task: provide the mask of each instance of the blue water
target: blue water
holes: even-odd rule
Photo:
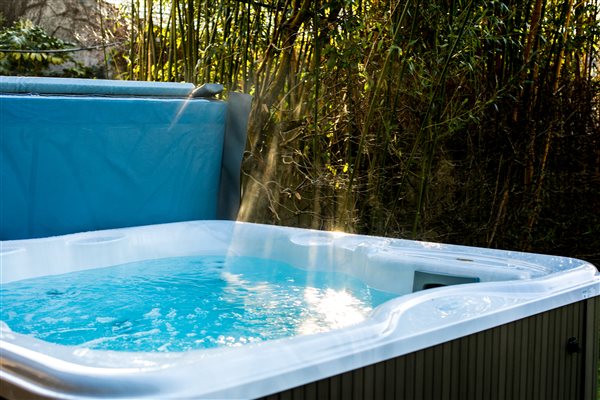
[[[156,352],[183,351],[224,346],[234,346],[297,335],[321,332],[350,325],[362,321],[374,307],[396,296],[375,290],[356,279],[341,273],[305,271],[280,262],[258,258],[204,256],[159,259],[31,279],[5,284],[0,290],[0,319],[6,322],[12,330],[54,343],[120,351],[145,351]]]

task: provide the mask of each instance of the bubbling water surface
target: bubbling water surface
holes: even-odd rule
[[[3,285],[0,291],[0,318],[14,331],[54,343],[106,350],[164,352],[231,346],[327,331],[357,323],[365,319],[373,308],[397,295],[374,290],[359,280],[340,273],[302,270],[279,261],[247,257],[198,256],[149,260],[108,267],[24,280]]]

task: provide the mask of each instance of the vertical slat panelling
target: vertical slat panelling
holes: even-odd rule
[[[339,375],[332,377],[329,379],[330,391],[330,398],[333,400],[342,400],[341,381],[341,377],[342,376]]]
[[[469,350],[471,344],[472,338],[467,337],[462,340],[458,340],[459,346],[459,350],[461,357],[461,365],[453,364],[454,367],[458,367],[460,370],[460,393],[465,399],[469,399],[469,390],[471,387],[471,380],[470,375],[472,370],[471,353]]]
[[[466,386],[466,399],[471,399],[475,400],[478,398],[476,394],[476,363],[477,359],[476,355],[477,343],[477,335],[472,335],[467,337],[465,341],[465,346],[463,352],[466,356],[467,377]]]
[[[494,364],[494,353],[497,353],[496,348],[497,346],[494,342],[494,330],[488,330],[481,333],[484,338],[484,362],[483,366],[484,370],[483,398],[487,399],[491,399],[492,395],[492,389],[496,384],[495,374],[497,373],[496,368],[496,364]]]
[[[598,390],[597,385],[598,364],[600,355],[600,335],[597,333],[600,332],[600,296],[586,301],[585,308],[585,333],[584,350],[582,363],[584,370],[582,373],[583,398],[586,400],[592,400],[596,399]]]
[[[567,314],[566,325],[566,332],[563,341],[564,342],[563,347],[565,359],[565,371],[564,375],[565,379],[565,398],[582,398],[577,396],[577,387],[572,383],[573,375],[573,370],[576,370],[578,361],[579,361],[578,353],[572,353],[567,350],[567,343],[569,338],[574,337],[578,340],[581,340],[581,332],[576,324],[575,319],[577,316],[577,307],[573,307],[571,305]]]
[[[405,371],[406,367],[406,362],[408,355],[403,357],[397,357],[395,360],[395,374],[396,378],[395,387],[395,394],[394,399],[397,400],[406,399],[406,381],[407,383]]]
[[[568,365],[565,377],[567,381],[566,384],[566,395],[574,399],[581,399],[581,395],[579,392],[579,382],[575,382],[579,373],[578,368],[580,364],[580,353],[571,353],[567,352],[566,356]],[[580,307],[574,307],[571,304],[570,308],[568,326],[569,331],[565,338],[574,337],[581,344],[583,331],[579,316]]]
[[[444,344],[439,344],[441,345],[437,345],[433,355],[434,368],[432,368],[433,374],[432,378],[433,390],[433,394],[434,398],[441,399],[444,397],[443,392],[445,377],[449,372],[444,370]]]
[[[295,400],[306,400],[305,397],[305,386],[299,386],[301,387],[294,388],[292,391],[292,399]]]
[[[563,360],[564,358],[562,352],[556,350],[562,346],[562,339],[564,334],[561,329],[564,325],[563,318],[563,314],[562,310],[557,310],[555,324],[554,328],[555,332],[555,336],[554,347],[550,350],[556,355],[555,360],[556,360],[555,369],[555,381],[556,379],[555,392],[551,394],[557,399],[561,399],[562,393],[563,384],[562,380]]]
[[[548,364],[547,394],[548,398],[556,398],[557,393],[558,381],[557,366],[559,362],[559,356],[555,350],[557,346],[558,338],[560,334],[557,330],[558,313],[556,311],[548,314],[549,320],[549,339],[547,344]]]
[[[458,368],[452,368],[451,362],[452,358],[452,343],[444,343],[441,347],[442,358],[441,361],[441,391],[440,400],[447,400],[451,399],[452,393],[452,388],[453,370],[458,370]]]
[[[557,350],[561,347],[563,351],[559,351],[560,355],[560,365],[558,374],[561,381],[559,386],[559,390],[558,394],[560,399],[568,399],[567,384],[568,360],[566,356],[566,345],[569,332],[567,330],[569,318],[569,309],[566,307],[564,307],[558,311],[561,313],[560,325],[559,327],[560,331],[560,335]]]
[[[331,394],[330,389],[330,379],[324,379],[317,382],[317,394],[316,398],[319,400],[329,400],[331,399],[330,394]]]
[[[543,368],[535,368],[536,365],[542,365],[543,348],[543,344],[545,341],[546,332],[544,332],[542,328],[543,324],[542,315],[534,315],[535,321],[535,329],[533,337],[534,343],[534,359],[533,364],[529,367],[535,369],[535,373],[533,378],[533,382],[531,390],[532,396],[537,397],[540,392],[540,388],[543,384]]]
[[[540,317],[540,330],[542,334],[542,338],[539,343],[540,347],[540,365],[545,367],[540,368],[539,374],[540,374],[539,386],[537,388],[540,398],[546,398],[547,389],[548,383],[548,367],[548,354],[547,350],[549,341],[551,336],[550,331],[548,324],[548,313],[543,313]]]
[[[574,399],[596,400],[598,354],[600,350],[598,331],[600,327],[600,298],[595,298],[580,302],[429,348],[345,373],[265,398],[270,400],[361,399],[494,399]],[[577,337],[583,348],[582,353],[569,354],[566,350],[566,343],[569,337]]]
[[[578,342],[582,349],[582,351],[575,354],[574,355],[572,363],[572,368],[570,382],[571,388],[571,392],[575,394],[579,399],[583,399],[583,389],[580,385],[578,377],[582,376],[583,354],[585,343],[585,326],[584,321],[585,307],[575,307],[574,310],[573,322],[574,326],[573,329],[577,329],[576,334]]]
[[[529,389],[528,394],[530,394],[531,398],[535,397],[539,392],[538,388],[541,383],[541,375],[540,370],[543,368],[535,368],[536,365],[541,365],[541,352],[542,347],[541,343],[543,339],[543,335],[541,331],[541,319],[539,315],[535,315],[537,316],[532,317],[533,323],[533,328],[531,334],[533,358],[532,356],[532,362],[529,367],[534,371],[532,375],[532,382],[528,385]]]
[[[434,358],[437,346],[426,349],[423,353],[423,362],[422,371],[423,381],[422,392],[421,397],[425,399],[434,398],[434,387],[436,383],[434,379],[435,375],[435,358]]]
[[[570,361],[570,368],[568,372],[569,379],[568,382],[568,393],[575,398],[582,399],[578,383],[580,382],[576,382],[579,372],[578,370],[581,363],[581,352],[571,354],[567,354]],[[572,307],[572,310],[570,322],[570,335],[576,338],[579,344],[582,345],[583,335],[583,326],[580,320],[580,307]]]
[[[406,361],[404,371],[404,395],[402,398],[410,399],[415,397],[415,385],[419,384],[418,380],[415,378],[416,374],[415,373],[416,353],[411,353],[406,356]]]
[[[500,359],[501,355],[500,348],[500,329],[493,329],[489,331],[487,344],[488,358],[488,362],[486,368],[488,371],[490,383],[488,385],[487,397],[492,400],[498,399],[498,391],[500,371]]]
[[[508,351],[507,334],[508,328],[505,324],[497,329],[499,333],[498,351],[499,355],[498,372],[497,399],[503,400],[507,398],[506,382],[508,374],[507,367],[507,359],[509,358]]]
[[[568,309],[566,306],[558,310],[559,316],[558,325],[556,329],[560,332],[559,339],[557,343],[557,347],[555,351],[559,354],[558,378],[559,382],[557,394],[559,399],[568,399],[567,394],[565,390],[566,382],[565,376],[567,360],[566,359],[566,353],[565,348],[567,339]]]
[[[515,374],[515,382],[517,382],[516,398],[521,399],[526,399],[525,394],[526,390],[528,367],[527,369],[528,361],[528,345],[529,321],[526,317],[520,324],[517,324],[519,334],[516,338],[520,345],[519,348],[520,348],[518,356],[518,373]]]
[[[476,335],[476,345],[475,354],[476,358],[475,373],[475,378],[472,384],[475,386],[476,399],[483,399],[483,387],[485,386],[484,377],[484,367],[485,345],[485,337],[483,333],[479,333],[481,334]]]
[[[432,352],[432,359],[433,365],[431,369],[432,373],[430,374],[431,380],[432,390],[432,394],[433,398],[440,399],[442,398],[442,391],[445,372],[443,369],[443,347],[444,349],[443,343],[439,345],[435,346]]]
[[[515,393],[515,387],[514,382],[517,357],[518,345],[515,341],[517,328],[516,323],[515,326],[507,329],[507,344],[508,342],[507,351],[507,377],[505,386],[507,395],[506,398],[508,399],[512,399],[516,398]]]
[[[529,317],[524,320],[526,328],[522,333],[526,336],[523,340],[525,344],[524,353],[525,364],[521,368],[521,372],[525,375],[520,377],[520,391],[522,394],[523,398],[528,398],[533,391],[531,384],[535,379],[537,372],[530,367],[535,364],[536,350],[536,323],[535,318]]]
[[[345,400],[350,400],[354,397],[352,397],[353,385],[353,372],[351,371],[343,374],[342,373],[341,386],[341,394],[342,394],[341,398]]]
[[[420,351],[415,354],[415,364],[414,369],[415,373],[414,396],[415,399],[423,399],[424,386],[426,385],[426,381],[424,371],[424,363],[425,355],[426,351]]]
[[[385,387],[384,398],[392,400],[396,396],[395,392],[396,374],[396,363],[394,359],[390,360],[384,361],[385,369]]]
[[[577,356],[576,374],[572,378],[572,385],[576,385],[578,398],[584,399],[585,391],[580,378],[585,376],[585,355],[588,350],[593,350],[586,347],[586,339],[587,335],[586,330],[587,306],[586,302],[580,302],[581,306],[578,309],[578,317],[577,321],[579,330],[578,337],[582,350]]]
[[[305,392],[304,396],[305,400],[319,400],[317,389],[317,382],[312,382],[306,385],[305,386]]]
[[[561,334],[560,339],[560,347],[562,347],[562,357],[561,361],[562,371],[559,373],[562,380],[561,398],[566,399],[572,399],[570,391],[571,386],[569,383],[569,378],[571,375],[571,360],[572,358],[567,351],[567,339],[572,336],[572,332],[570,326],[573,314],[572,307],[568,306],[562,308],[563,318],[560,330]]]
[[[582,324],[581,339],[582,351],[580,359],[580,368],[579,385],[581,386],[580,395],[582,399],[589,400],[596,400],[597,373],[599,372],[597,362],[600,355],[598,352],[598,346],[600,338],[598,334],[600,327],[598,324],[600,321],[600,315],[596,314],[598,304],[595,299],[589,299],[581,309],[581,320]]]
[[[490,395],[489,398],[491,400],[499,400],[499,383],[501,372],[500,364],[501,354],[501,350],[499,350],[501,346],[500,333],[500,329],[494,329],[490,331],[492,332],[490,347],[490,362],[487,367],[491,369]]]
[[[528,362],[526,368],[525,381],[523,381],[523,393],[525,394],[524,398],[529,399],[533,398],[533,384],[539,371],[537,368],[532,368],[533,365],[539,365],[538,362],[536,348],[538,344],[536,343],[537,329],[537,317],[531,317],[527,319],[528,323],[527,342],[528,343],[527,350],[527,358]]]
[[[509,380],[510,384],[507,388],[510,394],[507,398],[512,399],[519,399],[519,375],[521,371],[521,346],[523,343],[521,340],[521,324],[517,324],[514,329],[511,329],[510,343],[511,363],[511,368],[509,372],[510,378]]]
[[[539,370],[535,368],[531,368],[532,365],[539,365],[538,348],[539,344],[537,340],[538,338],[538,322],[536,317],[528,318],[529,322],[528,343],[529,343],[528,350],[528,362],[525,394],[526,398],[532,398],[533,394],[535,391],[535,385],[539,377]]]
[[[452,358],[448,362],[452,372],[451,375],[451,394],[450,399],[458,399],[463,392],[464,394],[464,390],[462,390],[462,376],[467,375],[460,366],[461,366],[464,358],[460,351],[460,340],[455,340],[449,343],[452,349]]]
[[[293,400],[292,391],[293,390],[288,390],[286,391],[281,393],[279,397],[279,400]]]
[[[364,388],[364,368],[353,371],[352,376],[352,398],[357,400],[363,398]]]
[[[586,366],[587,358],[592,356],[594,353],[594,346],[588,347],[587,341],[588,335],[588,325],[594,326],[594,318],[588,318],[588,308],[593,308],[593,301],[585,301],[579,309],[579,318],[580,324],[579,329],[581,337],[581,345],[582,351],[579,355],[579,364],[577,367],[578,374],[575,380],[575,384],[579,386],[579,395],[581,399],[585,399],[586,391],[584,387],[585,381]],[[599,337],[600,335],[600,331],[596,331]],[[594,334],[590,332],[590,333],[593,338]],[[590,384],[594,381],[589,382]]]
[[[374,392],[373,399],[381,399],[385,398],[386,382],[386,368],[387,364],[384,362],[380,362],[374,366],[374,389],[373,394]]]
[[[364,375],[363,382],[364,382],[363,386],[362,399],[374,398],[375,376],[375,372],[374,365],[370,365],[363,368],[364,372],[363,377]]]

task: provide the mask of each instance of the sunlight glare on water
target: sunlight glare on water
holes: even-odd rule
[[[352,325],[364,320],[372,309],[396,295],[378,291],[347,275],[329,272],[305,271],[277,261],[245,257],[202,256],[159,259],[31,279],[5,284],[0,291],[1,308],[0,317],[14,331],[54,343],[99,349],[164,352],[241,345],[297,335],[317,333]]]

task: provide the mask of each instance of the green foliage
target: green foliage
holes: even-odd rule
[[[26,20],[22,20],[14,23],[11,27],[5,28],[0,31],[0,49],[5,50],[20,50],[13,52],[4,52],[0,53],[0,74],[7,75],[29,75],[40,76],[51,65],[60,65],[72,60],[71,56],[67,53],[40,52],[40,50],[55,50],[64,49],[72,45],[52,36],[48,35],[41,27],[35,25],[30,21]]]
[[[564,254],[600,262],[597,209],[600,129],[598,69],[600,21],[600,3],[596,0],[530,0],[525,2],[456,0],[406,1],[296,0],[286,1],[130,0],[132,40],[125,77],[131,79],[202,82],[218,81],[231,90],[241,90],[254,95],[245,168],[244,197],[240,218],[253,221],[331,229]]]

